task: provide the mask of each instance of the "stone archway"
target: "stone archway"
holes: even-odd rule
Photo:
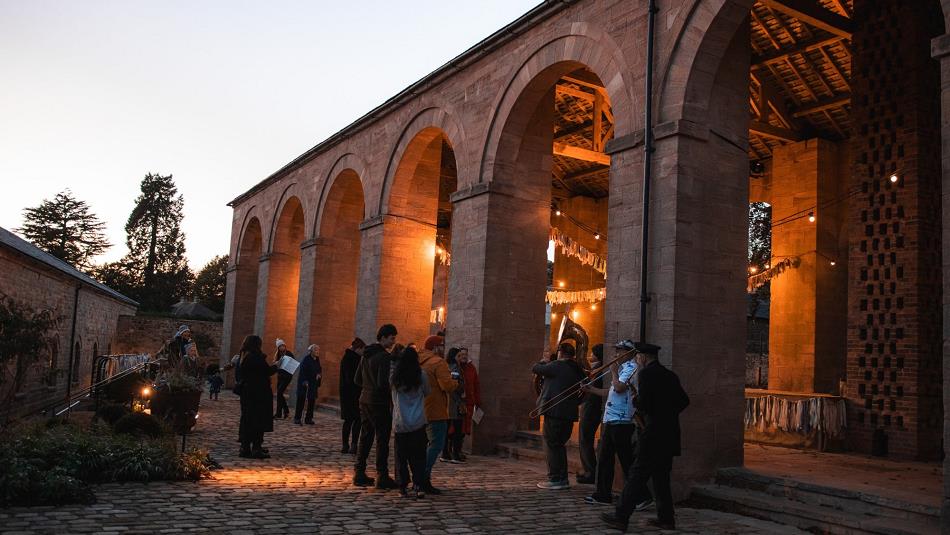
[[[275,340],[279,338],[285,340],[289,347],[295,338],[301,261],[301,248],[305,235],[305,220],[303,207],[297,196],[288,196],[284,200],[280,209],[276,212],[269,253],[263,257],[260,278],[267,280],[264,311],[256,317],[257,331],[262,333],[265,353],[270,353],[274,347]],[[302,348],[290,347],[297,354]]]
[[[263,235],[259,219],[255,216],[251,216],[244,227],[231,269],[234,282],[232,286],[234,295],[228,300],[230,314],[225,314],[232,319],[226,325],[230,329],[224,343],[228,344],[221,356],[222,361],[230,359],[231,354],[238,351],[245,336],[255,332],[255,320],[257,308],[258,285],[260,262],[262,254]]]

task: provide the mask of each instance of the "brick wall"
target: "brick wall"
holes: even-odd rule
[[[938,64],[929,57],[930,39],[943,32],[939,7],[935,2],[902,2],[898,0],[856,1],[852,91],[856,96],[852,102],[853,193],[850,212],[851,250],[849,279],[848,366],[849,433],[855,450],[869,452],[873,432],[880,427],[888,436],[891,455],[903,458],[934,459],[940,454],[942,372],[941,368],[940,143],[939,79]],[[894,184],[888,178],[894,173],[900,179]]]
[[[112,348],[112,354],[148,353],[154,355],[162,348],[164,344],[172,339],[181,325],[188,325],[196,339],[200,357],[218,361],[221,357],[222,322],[202,321],[170,317],[123,315],[118,318],[115,339]]]

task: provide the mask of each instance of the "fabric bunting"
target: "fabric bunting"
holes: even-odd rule
[[[783,273],[786,269],[800,266],[800,257],[786,258],[768,269],[756,274],[749,276],[747,280],[747,292],[751,292],[762,286],[767,282]]]
[[[605,288],[577,291],[551,290],[546,292],[546,301],[552,305],[569,304],[588,302],[593,303],[605,299]]]
[[[549,240],[555,243],[556,246],[561,248],[561,253],[567,256],[571,256],[579,259],[582,265],[590,265],[595,270],[600,273],[606,278],[607,261],[605,257],[593,252],[581,245],[575,240],[567,236],[556,227],[551,227],[549,236]]]

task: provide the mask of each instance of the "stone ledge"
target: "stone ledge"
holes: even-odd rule
[[[941,59],[949,55],[950,55],[950,34],[946,34],[935,38],[931,40],[931,56],[936,59]]]
[[[450,202],[455,203],[477,196],[488,193],[492,190],[491,186],[492,182],[481,182],[464,189],[453,192],[449,197]]]

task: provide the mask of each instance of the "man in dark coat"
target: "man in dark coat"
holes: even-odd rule
[[[240,391],[240,402],[241,412],[239,428],[239,439],[241,444],[240,457],[267,458],[270,457],[262,447],[264,432],[273,432],[273,421],[272,417],[273,399],[270,378],[277,370],[276,366],[268,364],[265,356],[261,350],[261,338],[252,335],[246,338],[242,347],[240,367],[241,376]]]
[[[356,383],[362,388],[359,400],[361,417],[361,429],[353,482],[357,486],[368,486],[374,484],[373,478],[368,477],[365,471],[370,450],[376,440],[376,475],[375,486],[380,489],[395,489],[400,487],[389,475],[388,466],[390,439],[392,428],[392,403],[389,379],[392,359],[389,351],[395,343],[397,332],[395,325],[385,324],[378,330],[376,343],[365,348],[363,359],[356,377]]]
[[[322,377],[322,367],[319,359],[320,353],[320,346],[316,344],[311,344],[301,362],[299,368],[299,374],[297,386],[294,424],[302,425],[301,418],[306,399],[306,416],[304,422],[309,425],[314,425],[313,415],[315,402]]]
[[[657,519],[649,523],[662,529],[675,529],[674,512],[671,492],[670,475],[672,468],[673,457],[681,454],[679,415],[689,404],[689,399],[682,387],[677,375],[658,362],[659,347],[651,344],[637,343],[637,361],[640,368],[635,402],[640,428],[638,437],[639,451],[614,513],[604,513],[600,516],[609,526],[625,531],[636,506],[648,498],[647,481],[652,480],[655,492]]]
[[[553,490],[569,489],[566,444],[572,433],[574,423],[578,418],[579,396],[572,395],[543,411],[543,420],[542,433],[548,468],[548,480],[536,484],[539,488]],[[574,359],[575,355],[574,347],[563,342],[558,349],[558,359],[552,362],[538,362],[531,371],[543,378],[542,392],[538,400],[538,407],[559,395],[586,377],[583,370]]]
[[[604,403],[604,397],[601,392],[603,388],[603,377],[598,377],[590,386],[584,398],[582,405],[579,426],[579,452],[581,462],[584,472],[577,475],[576,479],[579,484],[594,484],[597,465],[597,458],[595,450],[595,435],[603,417]],[[591,354],[588,359],[588,363],[591,369],[599,368],[603,363],[603,344],[597,344],[592,349]]]
[[[364,352],[365,344],[358,336],[346,350],[341,360],[339,384],[341,416],[343,421],[342,432],[342,446],[341,453],[357,453],[358,439],[360,432],[360,421],[359,400],[361,389],[356,383],[356,376]]]

